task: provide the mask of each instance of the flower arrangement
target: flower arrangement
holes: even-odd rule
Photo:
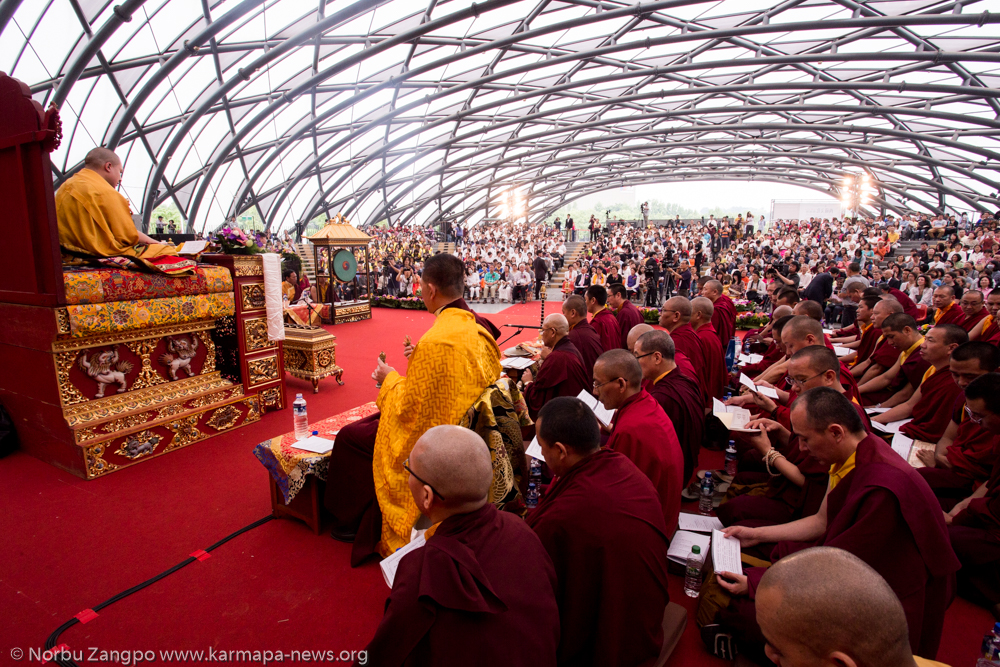
[[[770,314],[763,312],[753,312],[746,311],[737,313],[736,322],[736,328],[740,330],[746,330],[763,327],[770,321]]]
[[[655,308],[641,307],[639,309],[644,319],[645,323],[650,324],[657,324],[659,319],[659,309]]]
[[[248,236],[243,230],[238,227],[225,226],[214,235],[214,241],[220,245],[224,254],[239,255],[244,255],[261,254],[263,251],[257,244],[254,239]]]
[[[734,299],[733,302],[737,313],[751,311],[756,307],[756,304],[746,299]]]
[[[371,306],[402,309],[426,310],[423,300],[419,296],[415,297],[399,297],[387,295],[381,296],[373,296],[371,300]]]

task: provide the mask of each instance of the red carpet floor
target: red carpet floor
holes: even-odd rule
[[[0,546],[0,603],[6,626],[0,646],[0,665],[14,665],[12,649],[27,651],[42,648],[48,635],[74,615],[157,574],[270,512],[266,471],[250,453],[255,443],[292,429],[290,410],[267,414],[259,423],[92,481],[84,481],[19,452],[0,461],[0,482],[6,499],[0,521],[5,538]],[[379,622],[388,591],[376,564],[353,569],[348,566],[349,546],[317,535],[295,520],[273,520],[225,544],[205,560],[193,564],[146,589],[104,609],[96,619],[66,631],[59,640],[86,657],[92,647],[110,651],[211,650],[300,650],[347,651],[363,649]],[[373,320],[329,328],[338,338],[338,362],[345,370],[345,387],[324,379],[319,395],[311,394],[311,384],[288,377],[288,403],[301,391],[307,398],[310,417],[316,421],[375,398],[377,392],[370,378],[378,352],[385,350],[389,363],[406,372],[401,350],[405,334],[416,340],[432,323],[426,312],[376,309]],[[939,659],[956,667],[974,664],[981,636],[993,625],[989,612],[957,599],[949,610]],[[670,664],[679,666],[723,664],[704,653],[693,620]],[[489,318],[496,323],[538,324],[539,303],[514,306]],[[681,578],[671,577],[671,598],[693,610],[693,602],[683,595]],[[720,467],[719,454],[708,454],[701,467]],[[535,337],[535,331],[527,331],[509,344]],[[559,304],[548,301],[545,312],[554,312]],[[203,661],[157,660],[153,664]]]

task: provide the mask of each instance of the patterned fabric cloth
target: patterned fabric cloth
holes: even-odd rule
[[[263,442],[255,446],[253,453],[269,472],[283,495],[285,504],[289,504],[303,486],[307,475],[316,475],[319,480],[327,481],[330,453],[321,454],[300,450],[293,447],[296,441],[293,432]],[[370,402],[310,425],[310,431],[319,431],[319,437],[333,440],[344,426],[369,416],[378,411],[374,402]]]
[[[63,272],[67,303],[73,305],[166,298],[179,296],[233,292],[233,284],[230,271],[224,267],[212,265],[200,265],[190,276],[178,277],[119,269],[66,267]]]
[[[493,464],[494,478],[488,499],[499,509],[514,510],[522,515],[526,508],[520,501],[520,483],[528,474],[523,468],[525,457],[521,428],[532,424],[525,402],[514,382],[507,378],[500,378],[485,390],[479,399],[469,409],[458,425],[474,431],[482,437],[489,447]]]
[[[296,304],[284,308],[284,313],[292,322],[303,325],[309,325],[309,306],[305,304]],[[324,321],[329,321],[330,317],[330,304],[322,304],[319,311],[320,316]]]
[[[204,294],[131,301],[120,301],[107,303],[85,304],[67,306],[72,337],[80,337],[100,333],[124,332],[142,328],[217,318],[235,314],[235,301],[233,292],[226,293]]]

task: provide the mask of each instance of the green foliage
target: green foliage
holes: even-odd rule
[[[186,228],[185,219],[179,210],[173,202],[162,204],[154,209],[150,217],[150,226],[155,233],[155,226],[158,216],[162,216],[164,220],[164,225],[169,224],[170,220],[174,220],[179,230],[183,232]]]
[[[634,205],[619,203],[606,205],[598,201],[592,207],[584,208],[579,206],[574,202],[553,212],[545,221],[551,224],[557,216],[564,221],[568,213],[573,216],[577,229],[584,228],[591,215],[595,215],[603,222],[606,217],[606,212],[610,210],[610,216],[626,220],[637,220],[641,218],[639,206],[641,202]],[[678,215],[683,219],[695,219],[712,215],[719,219],[727,215],[732,218],[741,213],[745,215],[748,210],[757,216],[766,214],[765,210],[750,206],[740,207],[704,207],[699,211],[673,203],[664,203],[656,199],[649,199],[650,219],[657,220],[672,218]]]

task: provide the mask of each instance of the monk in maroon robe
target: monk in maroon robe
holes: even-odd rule
[[[377,412],[368,417],[343,427],[337,435],[330,457],[329,477],[325,488],[324,505],[332,516],[331,536],[341,541],[354,542],[352,565],[357,566],[373,553],[381,535],[382,515],[376,499],[372,468],[373,454],[381,415]],[[500,330],[488,320],[477,313],[473,313],[478,324],[491,333],[495,339],[499,339]],[[460,298],[446,305],[443,309],[456,308],[472,312],[465,300]],[[404,355],[408,357],[410,348],[404,348]]]
[[[527,524],[535,531],[554,562],[558,582],[556,597],[560,611],[561,631],[558,655],[559,665],[586,665],[615,666],[652,665],[660,654],[664,638],[662,623],[665,608],[669,601],[666,564],[669,540],[658,495],[650,480],[623,454],[600,448],[600,432],[596,418],[580,400],[560,397],[544,407],[537,422],[538,443],[555,478],[536,509],[527,514]]]
[[[571,295],[563,302],[562,311],[568,322],[570,327],[568,338],[581,355],[588,377],[592,383],[593,366],[599,356],[605,351],[601,341],[600,335],[587,319],[587,311],[586,302],[582,296],[576,295]]]
[[[524,396],[530,416],[533,420],[543,405],[557,396],[577,396],[582,391],[590,391],[592,384],[580,354],[568,337],[568,322],[562,314],[554,313],[545,318],[541,335],[543,343],[551,350],[543,360],[539,369],[537,378],[533,380],[529,370],[521,377],[524,384]]]
[[[617,284],[609,287],[609,304],[615,309],[619,330],[619,348],[628,349],[627,341],[629,333],[635,325],[644,323],[643,315],[638,309],[627,297],[627,291],[623,285]]]
[[[704,435],[705,417],[702,407],[702,392],[696,381],[682,374],[674,358],[676,353],[670,334],[655,329],[640,336],[636,342],[634,353],[643,371],[643,387],[660,406],[673,425],[684,456],[683,484],[687,484],[697,466],[700,446]]]
[[[703,355],[701,343],[695,331],[689,323],[691,316],[691,310],[690,301],[684,297],[672,297],[666,301],[661,309],[658,324],[669,332],[675,346],[675,354],[682,355],[688,359],[693,366],[695,374],[691,377],[697,381],[701,389],[704,403],[708,402],[707,386],[708,388],[709,371]]]
[[[903,308],[903,312],[909,315],[915,319],[919,319],[920,313],[916,303],[904,292],[896,288],[883,288],[884,292],[892,296],[900,303]]]
[[[774,364],[780,361],[785,355],[783,347],[773,339],[762,355],[762,360],[754,364],[746,364],[741,366],[740,370],[749,377],[753,378]]]
[[[608,294],[604,287],[599,285],[592,285],[587,290],[586,295],[588,312],[592,315],[591,324],[599,334],[604,351],[621,348],[621,335],[618,321],[614,314],[607,306]]]
[[[953,288],[946,285],[942,285],[935,289],[932,299],[936,310],[933,321],[934,325],[943,324],[953,324],[960,325],[965,318],[965,314],[962,310],[959,304],[955,299],[955,293]]]
[[[417,441],[408,460],[410,490],[419,509],[431,524],[440,524],[424,546],[409,551],[399,561],[382,621],[366,650],[369,664],[390,667],[409,665],[468,665],[472,655],[476,664],[503,667],[525,664],[555,666],[559,635],[559,613],[555,596],[557,580],[552,562],[536,534],[516,515],[498,512],[487,500],[494,475],[489,449],[476,432],[448,425],[431,428]]]
[[[913,318],[901,312],[887,316],[882,322],[882,335],[889,344],[889,348],[884,352],[877,347],[871,360],[879,367],[886,367],[886,371],[861,385],[862,398],[867,406],[887,403],[892,399],[894,400],[884,407],[893,407],[910,398],[919,386],[930,364],[924,357],[922,337]],[[893,352],[896,356],[890,364],[889,358]]]
[[[814,388],[798,398],[792,414],[793,427],[819,462],[830,465],[830,489],[818,513],[783,525],[760,527],[731,526],[724,531],[740,540],[744,548],[775,543],[768,556],[771,562],[814,545],[842,548],[863,560],[884,578],[902,603],[908,625],[911,648],[916,655],[934,659],[940,642],[945,612],[953,596],[954,576],[960,564],[945,538],[947,534],[943,515],[933,494],[916,471],[879,438],[866,433],[856,410],[843,395],[829,388]],[[741,650],[751,647],[761,637],[755,620],[754,597],[766,568],[750,567],[743,573],[718,573],[714,582],[733,596],[728,607],[714,614],[703,586],[702,609],[698,609],[700,622],[711,616],[723,626],[736,629],[742,636]]]
[[[985,306],[984,298],[981,292],[977,290],[971,290],[964,293],[960,301],[960,307],[964,315],[963,319],[958,324],[969,334],[989,313]]]
[[[962,565],[958,574],[959,594],[978,604],[995,609],[1000,602],[1000,456],[998,456],[988,480],[969,496],[960,502],[946,515],[951,543]],[[965,391],[971,419],[981,423],[997,440],[997,454],[1000,455],[1000,373],[991,373],[971,381]]]
[[[949,371],[950,355],[958,346],[968,341],[968,336],[958,325],[936,325],[926,335],[921,349],[924,360],[931,364],[913,395],[906,401],[877,416],[872,420],[885,424],[902,419],[913,418],[900,428],[900,432],[911,438],[936,444],[945,433],[951,418],[951,411],[956,399],[962,392]]]
[[[995,345],[1000,345],[1000,327],[997,322],[997,317],[1000,316],[1000,290],[994,290],[987,296],[986,307],[988,314],[970,333],[970,339],[986,342]]]
[[[607,410],[616,410],[611,426],[611,435],[607,442],[607,448],[627,456],[652,483],[658,493],[668,536],[672,535],[676,527],[680,507],[684,458],[674,427],[660,406],[642,387],[642,370],[638,360],[627,350],[613,350],[603,354],[595,365],[594,378],[594,393]]]
[[[736,328],[735,324],[737,315],[735,305],[730,297],[725,294],[723,284],[717,280],[709,280],[703,286],[700,295],[709,299],[713,303],[714,309],[711,322],[716,331],[724,350],[727,350],[730,342],[735,335]]]
[[[706,405],[711,405],[711,398],[722,398],[728,375],[725,363],[725,351],[714,328],[711,323],[712,306],[711,301],[704,297],[697,297],[691,301],[692,313],[692,325],[695,330],[701,345],[702,355],[706,369],[706,388],[707,398]]]

